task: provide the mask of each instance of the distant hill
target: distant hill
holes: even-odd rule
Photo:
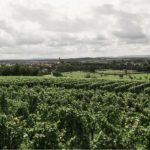
[[[150,55],[130,55],[128,56],[120,56],[117,58],[150,58]]]
[[[67,62],[82,62],[82,63],[86,62],[93,63],[91,62],[100,63],[105,63],[110,62],[114,60],[130,60],[135,59],[133,60],[138,59],[150,59],[150,55],[131,55],[127,56],[123,56],[109,57],[91,57],[75,58],[71,58],[61,59],[62,61]],[[19,64],[28,63],[33,63],[34,61],[34,63],[38,62],[36,63],[42,62],[55,63],[59,61],[59,59],[52,59],[48,58],[44,59],[43,58],[41,59],[12,59],[4,60],[0,60],[0,64],[4,63],[8,64],[6,63],[12,64],[10,63],[14,64],[19,63]]]

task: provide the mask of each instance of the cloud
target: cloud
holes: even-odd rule
[[[0,0],[0,50],[1,58],[6,59],[11,58],[42,58],[47,57],[51,58],[58,57],[87,57],[110,56],[114,56],[130,54],[130,55],[134,54],[136,49],[138,49],[138,54],[150,54],[149,48],[150,30],[149,28],[150,24],[150,19],[149,0],[131,0],[133,1],[125,0],[107,0],[103,1],[95,0],[75,0],[51,0],[53,1],[45,0],[24,0],[20,1],[16,0],[6,0],[4,1]]]
[[[0,47],[10,47],[14,45],[15,43],[15,42],[12,36],[3,30],[0,30]]]
[[[129,43],[143,43],[141,42],[145,43],[148,39],[148,38],[144,32],[143,34],[142,28],[138,25],[139,24],[132,21],[133,20],[124,19],[120,19],[120,29],[113,32],[114,35],[122,40],[123,40]]]
[[[140,14],[132,13],[127,12],[127,11],[116,9],[113,5],[109,4],[106,4],[100,7],[97,7],[96,12],[96,14],[104,16],[102,15],[104,15],[108,17],[111,16],[113,16],[115,21],[114,25],[112,29],[112,34],[116,36],[118,39],[119,40],[126,42],[128,44],[138,44],[145,43],[149,41],[148,38],[150,37],[144,33],[142,28],[142,24],[140,24],[141,19],[142,21],[142,16]]]
[[[84,34],[86,35],[82,34],[71,34],[73,33],[69,34],[68,33],[66,34],[60,33],[58,37],[58,35],[54,37],[54,36],[49,37],[46,43],[47,43],[48,46],[53,47],[65,47],[72,46],[87,45],[92,45],[94,46],[98,44],[102,43],[107,39],[103,36],[105,35],[99,35],[93,36],[89,34],[90,35]]]

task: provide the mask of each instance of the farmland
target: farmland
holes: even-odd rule
[[[74,149],[108,149],[112,148],[129,149],[133,148],[136,149],[148,149],[150,146],[150,123],[150,103],[149,99],[150,95],[150,85],[149,81],[143,80],[109,80],[93,78],[69,78],[64,77],[58,78],[53,78],[49,76],[42,77],[1,77],[0,82],[0,133],[1,137],[0,142],[0,148],[2,149],[6,148],[11,149],[48,149],[52,148],[59,149],[57,148]]]
[[[77,79],[84,78],[94,78],[98,79],[113,80],[134,80],[145,81],[149,81],[150,79],[150,74],[148,73],[137,72],[131,71],[127,73],[129,74],[125,74],[125,72],[124,71],[116,70],[106,70],[100,71],[102,70],[97,70],[97,71],[93,73],[89,72],[78,71],[72,72],[64,72],[63,75],[64,77],[75,78],[79,78]],[[121,76],[122,75],[124,76]]]

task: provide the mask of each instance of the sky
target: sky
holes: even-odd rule
[[[57,57],[66,58],[89,57],[97,57],[137,55],[150,55],[150,0],[0,0],[0,59],[22,59],[59,58]]]

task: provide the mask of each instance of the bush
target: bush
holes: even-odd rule
[[[91,77],[90,74],[86,74],[85,77],[86,78],[90,78]]]
[[[55,71],[54,72],[53,70],[52,75],[58,77],[62,76],[61,72]]]
[[[122,79],[124,75],[122,74],[121,74],[118,76]]]

